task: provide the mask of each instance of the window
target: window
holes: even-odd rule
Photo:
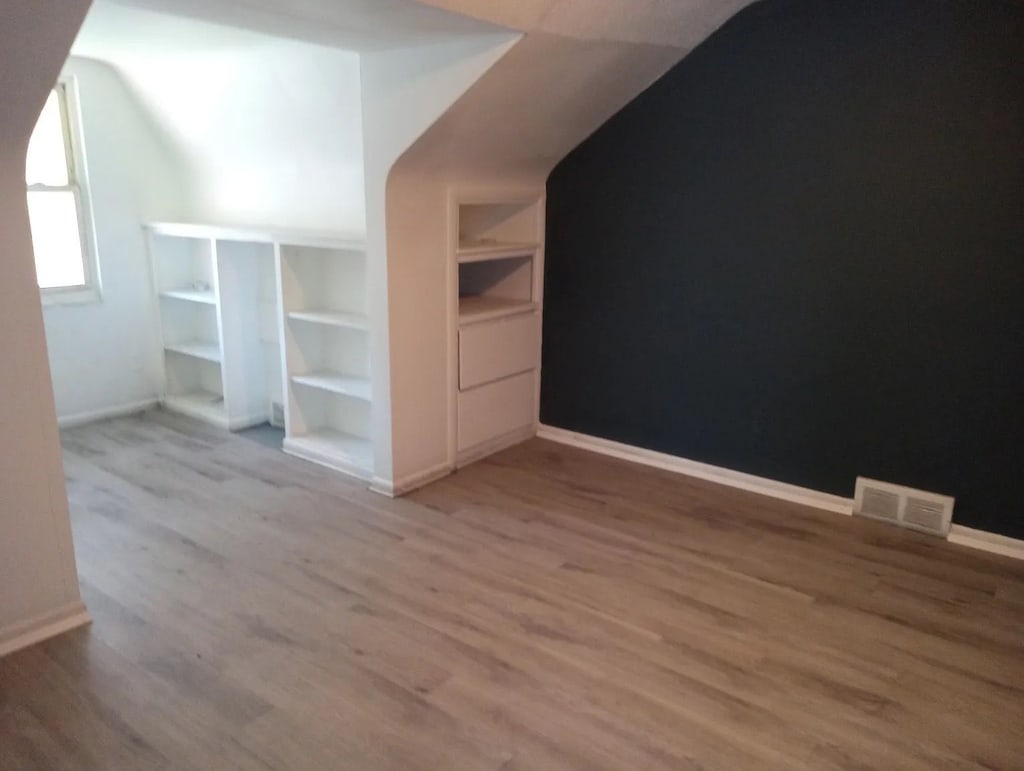
[[[26,163],[27,198],[38,282],[45,302],[98,300],[98,277],[93,254],[87,191],[77,130],[75,105],[69,94],[73,94],[73,81],[63,80],[51,91],[30,139]]]

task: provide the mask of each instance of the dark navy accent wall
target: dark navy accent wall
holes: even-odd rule
[[[743,11],[567,157],[549,177],[541,420],[553,425],[850,497],[859,474],[956,496],[956,523],[1024,538],[1024,75],[1024,2],[1000,0],[767,0]]]

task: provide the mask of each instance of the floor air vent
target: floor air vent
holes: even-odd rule
[[[906,527],[942,536],[947,534],[950,528],[954,498],[860,477],[856,481],[854,512],[860,515],[896,523]]]

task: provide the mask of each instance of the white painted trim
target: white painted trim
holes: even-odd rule
[[[1017,559],[1024,559],[1024,540],[1009,537],[989,532],[966,527],[961,525],[953,524],[947,537],[948,542]]]
[[[401,496],[420,488],[451,474],[454,470],[454,466],[447,461],[434,467],[404,477],[395,481],[388,480],[381,477],[373,477],[370,486],[371,491],[393,498]]]
[[[736,488],[844,515],[853,515],[853,503],[851,499],[772,480],[667,454],[541,424],[537,433],[538,437],[605,455]]]
[[[64,429],[112,418],[135,414],[156,407],[159,403],[158,398],[153,398],[104,408],[96,410],[72,414],[58,417],[58,427]]]
[[[82,601],[74,601],[54,610],[43,613],[24,621],[13,624],[0,630],[0,657],[4,656],[16,651],[91,622],[91,618]]]

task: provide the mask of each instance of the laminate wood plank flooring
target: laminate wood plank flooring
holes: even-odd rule
[[[63,445],[78,566],[93,625],[0,659],[0,770],[31,769],[1015,769],[1024,768],[1024,564],[866,520],[837,516],[536,440],[481,461],[400,501],[375,496],[360,484],[246,439],[161,411],[66,430]]]

